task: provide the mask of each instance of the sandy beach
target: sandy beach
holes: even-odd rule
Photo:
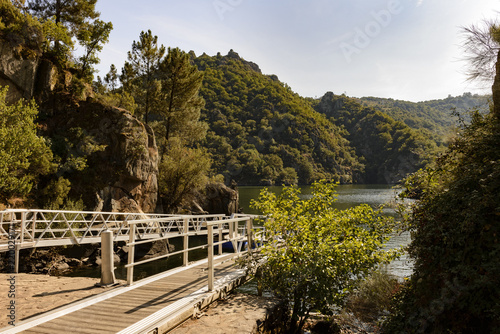
[[[2,274],[0,276],[0,329],[9,325],[9,321],[14,321],[17,323],[27,318],[56,308],[63,305],[109,290],[111,288],[96,287],[95,284],[101,281],[97,278],[69,277],[60,277],[44,275],[30,274]],[[11,315],[15,316],[15,321],[10,318]]]

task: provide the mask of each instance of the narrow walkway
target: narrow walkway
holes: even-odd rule
[[[222,295],[245,277],[244,270],[234,267],[234,261],[229,258],[235,254],[228,254],[217,258],[218,262],[227,258],[227,260],[215,268],[215,287],[213,292],[208,292],[207,260],[199,261],[188,266],[175,269],[142,280],[131,286],[119,287],[96,296],[73,303],[19,323],[14,327],[7,327],[0,329],[1,333],[45,333],[50,334],[65,333],[149,333],[158,329],[162,332],[177,325],[198,310],[204,307]]]

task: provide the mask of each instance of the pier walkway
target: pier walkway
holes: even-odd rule
[[[125,241],[128,248],[127,285],[118,287],[98,295],[73,303],[2,329],[3,333],[163,333],[177,325],[225,294],[246,279],[246,269],[238,269],[235,265],[235,260],[249,252],[256,252],[261,240],[253,225],[254,216],[246,215],[226,216],[218,215],[176,216],[112,213],[27,210],[0,211],[1,242],[0,249],[15,254],[16,272],[19,262],[19,250],[24,248],[47,247],[65,244],[83,244],[101,241],[102,271],[101,284],[110,284],[114,282],[112,253],[114,241]],[[183,266],[134,282],[134,267],[149,262],[180,254],[183,258]],[[133,256],[136,245],[165,240],[180,238],[183,245],[182,249],[149,259],[139,260]],[[207,259],[189,263],[189,252],[198,249],[207,249]],[[206,236],[207,244],[191,247],[189,238]],[[233,250],[229,253],[223,253],[223,244],[229,244]]]
[[[185,267],[181,267],[141,280],[130,286],[121,286],[98,295],[62,307],[41,315],[17,323],[15,327],[4,327],[0,332],[7,334],[14,333],[48,333],[52,334],[65,333],[162,333],[171,329],[211,303],[245,280],[245,270],[236,268],[231,258],[235,254],[228,254],[215,257],[216,261],[226,261],[216,268],[214,273],[215,279],[213,291],[209,291],[208,286],[207,259],[199,261]]]

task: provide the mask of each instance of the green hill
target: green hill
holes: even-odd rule
[[[430,159],[430,155],[438,150],[436,142],[431,139],[430,133],[414,130],[404,123],[395,120],[385,113],[381,112],[379,108],[367,107],[359,103],[357,99],[341,96],[328,92],[315,104],[315,109],[328,117],[335,124],[346,129],[348,133],[346,137],[355,149],[357,154],[366,165],[363,177],[363,183],[395,183],[405,176],[425,166]]]
[[[212,155],[214,173],[223,174],[228,182],[232,179],[241,184],[289,184],[294,183],[307,184],[323,178],[332,179],[343,183],[358,182],[363,171],[363,167],[345,137],[345,131],[336,126],[314,110],[308,101],[295,93],[275,76],[263,75],[257,65],[241,59],[236,52],[230,51],[227,56],[218,55],[213,57],[205,55],[196,58],[195,62],[199,69],[204,71],[204,81],[201,93],[206,103],[202,113],[202,120],[209,124],[209,130],[204,145]]]
[[[366,106],[374,108],[385,113],[398,121],[400,121],[415,129],[424,130],[442,137],[448,132],[450,128],[457,125],[458,115],[467,121],[470,120],[469,115],[470,110],[476,108],[483,111],[488,111],[490,96],[465,93],[461,96],[454,97],[448,96],[447,98],[420,102],[413,102],[383,98],[371,97],[366,97],[355,99],[360,103]]]
[[[202,111],[202,120],[208,123],[209,131],[204,145],[212,156],[214,173],[223,174],[227,182],[233,179],[240,184],[284,184],[294,183],[307,184],[323,178],[331,179],[344,183],[395,183],[407,174],[425,165],[427,161],[426,152],[437,149],[435,143],[429,139],[430,135],[421,135],[402,122],[396,121],[389,116],[373,108],[364,107],[353,99],[343,98],[343,108],[331,110],[330,104],[340,100],[327,93],[321,102],[301,97],[274,75],[263,75],[257,65],[241,58],[232,49],[227,56],[201,56],[194,59],[195,64],[205,73],[201,94],[207,103]]]

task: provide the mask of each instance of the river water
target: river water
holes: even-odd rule
[[[383,213],[397,218],[397,215],[390,203],[394,203],[397,191],[386,185],[340,185],[336,188],[338,195],[337,201],[333,205],[339,209],[344,209],[365,203],[375,208],[383,204],[390,204],[384,209]],[[134,280],[136,280],[150,276],[171,268],[182,265],[182,257],[179,253],[179,255],[138,266],[134,269]],[[240,201],[240,205],[244,213],[253,214],[259,214],[256,210],[250,207],[250,203],[252,199],[257,199],[263,187],[246,186],[239,187]],[[393,261],[388,267],[388,271],[401,279],[408,276],[412,273],[412,264],[404,254],[400,259]],[[76,270],[65,275],[72,276],[100,277],[100,267],[84,268]],[[391,248],[407,245],[410,240],[409,234],[405,233],[400,235],[396,235],[389,241],[387,246]],[[189,252],[189,261],[195,261],[203,258],[207,256],[207,249]],[[115,273],[116,279],[126,279],[126,269],[122,263],[116,265]],[[190,246],[206,244],[206,238],[190,238]],[[182,248],[182,244],[180,238],[175,238],[169,242],[177,248]],[[301,189],[301,193],[306,197],[311,191],[311,187],[304,185]],[[268,187],[269,190],[278,193],[282,190],[282,187]]]

